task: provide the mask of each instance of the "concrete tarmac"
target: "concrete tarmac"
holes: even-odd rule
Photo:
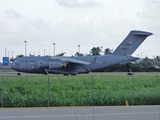
[[[39,108],[1,108],[0,111],[0,120],[160,120],[160,106],[127,106],[103,107],[105,106],[101,107],[96,106],[98,107],[59,107]]]

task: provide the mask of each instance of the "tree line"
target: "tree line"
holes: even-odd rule
[[[105,72],[129,72],[130,68],[133,72],[160,72],[160,57],[158,56],[154,57],[156,58],[151,59],[147,57],[141,59],[134,62],[130,62],[128,63],[115,66],[111,67],[106,69]]]
[[[113,50],[109,48],[107,48],[103,51],[102,52],[102,47],[94,47],[91,49],[89,54],[85,54],[78,52],[75,53],[74,56],[88,56],[101,55],[106,55],[111,54]],[[65,52],[63,52],[56,55],[57,56],[64,56],[65,54]]]
[[[85,54],[78,52],[77,52],[73,55],[71,56],[88,56],[101,55],[106,55],[111,54],[113,50],[112,50],[108,48],[107,48],[103,51],[102,52],[102,47],[93,47],[90,51],[90,53],[89,54]],[[18,55],[17,54],[16,58],[10,58],[10,61],[13,61],[17,58],[24,57],[24,55],[22,54]],[[66,52],[60,52],[62,53],[59,53],[55,56],[64,56]],[[34,56],[36,55],[30,54],[28,55],[30,56]]]

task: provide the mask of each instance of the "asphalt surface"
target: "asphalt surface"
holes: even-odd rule
[[[17,74],[18,72],[4,72],[2,73],[1,71],[0,75],[7,76],[17,76]],[[22,74],[19,76],[29,76],[38,75],[40,74],[36,74],[26,73],[20,72]]]
[[[119,107],[121,106],[115,107],[61,107],[43,108],[1,108],[0,111],[0,120],[160,120],[160,105],[158,106],[125,106]]]
[[[116,74],[123,75],[127,75],[127,72],[94,72],[92,73],[96,76],[98,76],[102,74],[109,74],[107,75],[111,74],[115,74],[116,76]],[[0,70],[0,75],[7,76],[17,76],[17,73],[19,72],[3,72],[3,74]],[[134,74],[143,74],[144,75],[151,74],[155,75],[160,74],[159,72],[148,72],[150,73],[146,72],[137,72]],[[21,74],[21,76],[31,76],[38,75],[42,75],[42,74],[28,73],[20,72]]]

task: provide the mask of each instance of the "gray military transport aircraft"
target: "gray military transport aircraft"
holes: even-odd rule
[[[133,53],[148,36],[152,35],[152,33],[143,31],[132,30],[134,31],[130,31],[130,33],[128,35],[122,42],[115,50],[112,54],[109,55],[95,56],[67,57],[61,56],[63,57],[51,56],[28,56],[20,58],[18,58],[12,63],[11,68],[19,72],[34,73],[39,73],[46,74],[46,69],[48,73],[58,74],[71,75],[75,75],[83,73],[95,72],[101,70],[103,70],[114,65],[117,65],[126,62],[134,61],[140,58],[136,57],[133,57],[131,56]],[[19,75],[21,74],[19,73],[18,73]]]

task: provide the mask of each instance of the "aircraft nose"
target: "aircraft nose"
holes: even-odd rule
[[[12,62],[10,65],[11,69],[14,69],[14,64],[16,63]]]

